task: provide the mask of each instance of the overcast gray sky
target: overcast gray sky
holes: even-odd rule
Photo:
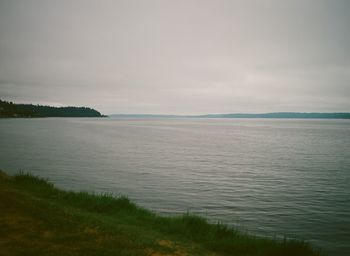
[[[341,111],[350,111],[350,0],[292,0],[288,1],[276,0],[207,1],[175,0],[143,1],[65,0],[0,0],[0,98],[17,102],[59,105],[84,105],[94,107],[106,114],[120,113],[199,114],[216,113],[294,111],[324,112]]]

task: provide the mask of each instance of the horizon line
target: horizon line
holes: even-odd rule
[[[271,118],[292,119],[290,118],[297,119],[299,118],[302,119],[350,119],[350,112],[270,112],[268,113],[239,113],[217,114],[191,115],[170,115],[162,114],[111,114],[107,116],[114,118]]]

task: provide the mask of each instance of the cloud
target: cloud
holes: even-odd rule
[[[107,113],[154,113],[187,114],[287,111],[350,111],[350,79],[350,33],[348,28],[350,5],[349,1],[252,1],[55,1],[51,2],[39,0],[17,1],[0,1],[0,79],[7,82],[0,83],[0,97],[11,100],[40,103],[49,102],[65,105],[89,105]]]

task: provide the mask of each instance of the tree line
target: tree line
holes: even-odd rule
[[[85,107],[74,107],[70,106],[66,107],[58,107],[38,105],[28,104],[18,104],[11,102],[0,100],[0,118],[21,117],[105,117],[99,112],[91,108]]]

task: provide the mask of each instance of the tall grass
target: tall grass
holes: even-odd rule
[[[62,191],[46,180],[27,173],[22,172],[9,179],[13,184],[51,202],[55,202],[68,207],[72,207],[95,215],[93,216],[107,216],[109,221],[128,224],[147,230],[152,230],[171,238],[182,240],[191,241],[199,244],[208,250],[223,255],[269,255],[273,256],[282,255],[290,256],[309,255],[319,255],[319,252],[314,249],[307,243],[303,241],[285,239],[281,240],[264,238],[241,232],[235,228],[222,224],[211,224],[204,218],[187,213],[174,217],[168,217],[160,216],[133,203],[126,196],[115,197],[110,194],[104,194],[100,195],[84,192]]]

